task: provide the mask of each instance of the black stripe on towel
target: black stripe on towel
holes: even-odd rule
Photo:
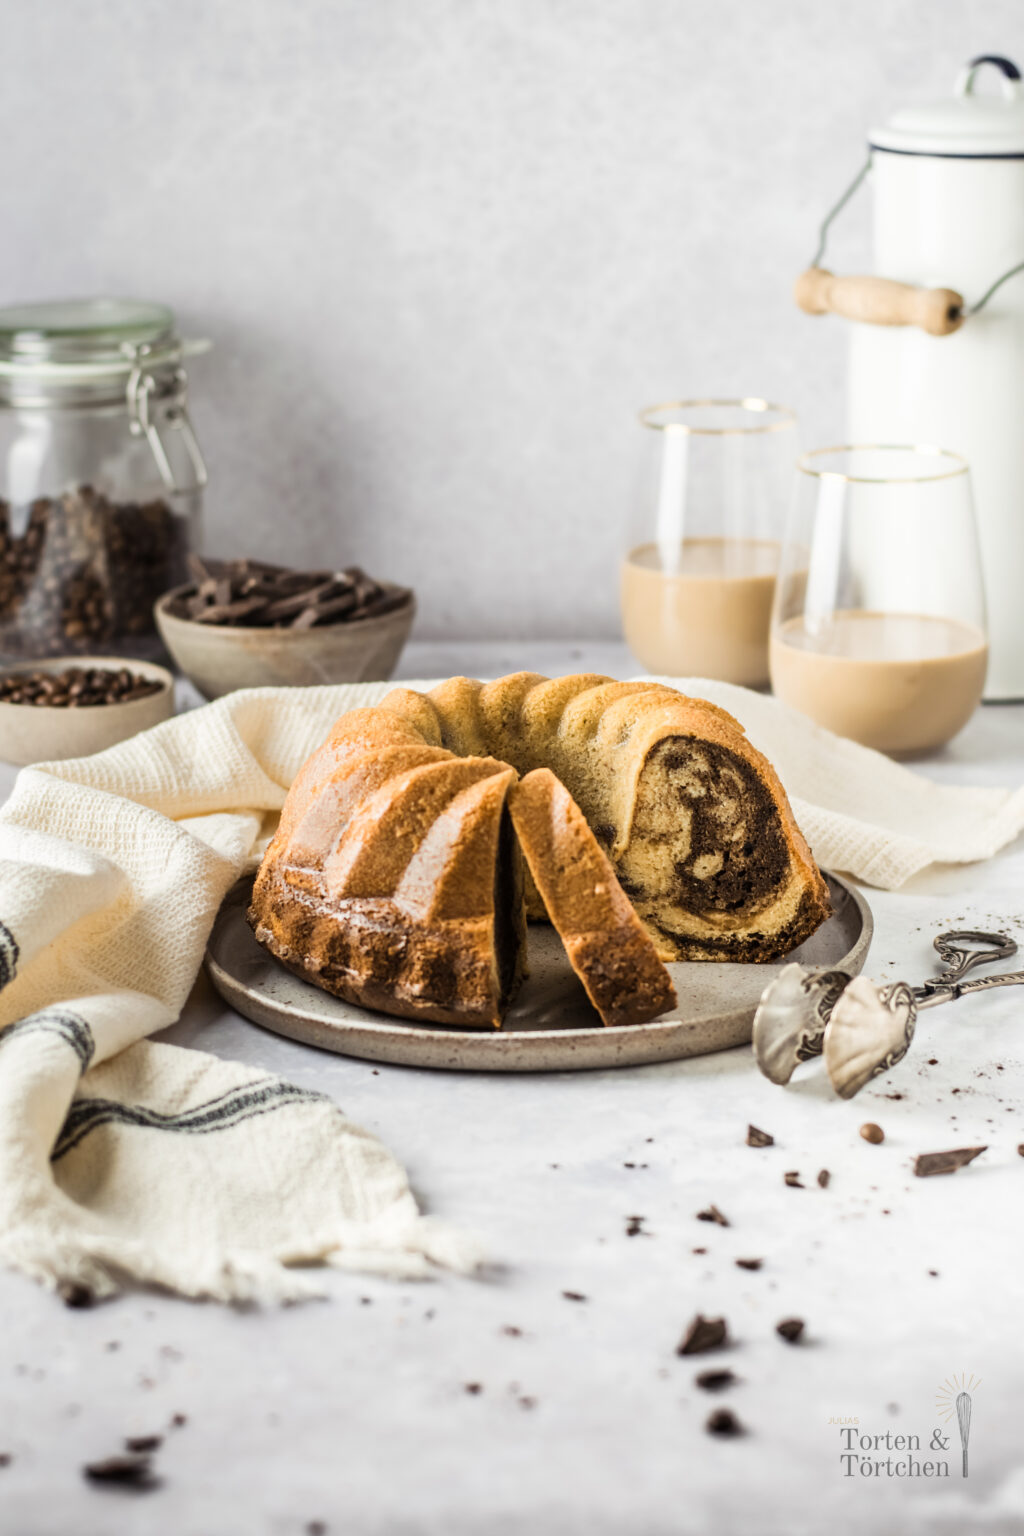
[[[13,980],[16,972],[20,951],[12,931],[0,920],[0,991]]]
[[[90,1026],[77,1015],[65,1009],[52,1008],[39,1011],[11,1025],[0,1034],[0,1044],[13,1036],[35,1032],[44,1032],[58,1035],[74,1050],[79,1059],[82,1074],[87,1070],[95,1054],[95,1042]]]
[[[175,1114],[166,1114],[138,1105],[131,1105],[105,1099],[85,1098],[74,1101],[51,1157],[54,1162],[74,1149],[91,1131],[102,1125],[112,1123],[171,1132],[201,1135],[230,1128],[242,1122],[297,1103],[308,1102],[332,1102],[327,1096],[273,1079],[230,1090],[214,1099]]]

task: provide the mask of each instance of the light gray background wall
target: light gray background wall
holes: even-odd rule
[[[214,337],[216,352],[193,367],[194,412],[211,467],[207,547],[299,562],[360,560],[375,573],[414,583],[421,596],[420,635],[615,635],[616,569],[640,432],[633,419],[639,405],[675,395],[761,393],[799,407],[808,443],[833,442],[842,431],[843,323],[801,317],[790,305],[790,282],[812,254],[816,223],[860,162],[867,126],[914,96],[946,93],[958,66],[975,51],[1024,54],[1022,0],[486,0],[3,0],[0,130],[4,162],[0,286],[2,302],[104,292],[152,297],[174,305],[186,332]],[[830,254],[841,271],[866,261],[867,202],[846,217]]]

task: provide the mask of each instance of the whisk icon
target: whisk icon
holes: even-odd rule
[[[962,1476],[968,1477],[968,1447],[970,1435],[973,1397],[981,1383],[980,1379],[965,1371],[946,1378],[936,1397],[936,1406],[942,1419],[949,1424],[955,1412],[957,1418],[962,1449]]]
[[[956,1410],[962,1447],[962,1475],[965,1479],[968,1475],[968,1446],[970,1431],[972,1404],[971,1394],[962,1390],[956,1397]]]

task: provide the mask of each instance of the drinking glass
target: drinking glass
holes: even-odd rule
[[[845,446],[806,453],[797,461],[796,486],[779,573],[772,619],[771,678],[776,696],[834,732],[890,754],[907,755],[934,750],[948,741],[966,724],[982,696],[988,656],[984,594],[968,464],[958,453],[926,446]]]
[[[768,648],[771,607],[797,442],[797,419],[793,410],[758,399],[677,401],[647,408],[639,415],[644,431],[644,486],[632,520],[630,546],[621,570],[621,607],[625,638],[631,650],[649,672],[679,676],[702,676],[757,687],[768,685]]]

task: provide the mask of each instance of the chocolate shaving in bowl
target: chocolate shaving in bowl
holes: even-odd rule
[[[735,1261],[736,1266],[749,1271],[756,1271],[761,1269],[763,1262],[762,1258],[737,1258]]]
[[[805,1187],[800,1179],[799,1171],[795,1170],[793,1171],[788,1171],[784,1173],[784,1182],[787,1187],[803,1189]]]
[[[926,1177],[945,1174],[951,1174],[969,1163],[986,1150],[988,1146],[977,1146],[941,1152],[920,1154],[915,1158],[914,1174],[919,1177]]]
[[[690,1323],[676,1350],[677,1355],[684,1356],[705,1352],[722,1347],[727,1343],[727,1326],[724,1318],[707,1318],[698,1313]]]
[[[171,616],[214,627],[265,628],[301,630],[377,617],[408,605],[413,595],[409,589],[377,582],[356,565],[337,571],[300,571],[249,559],[228,561],[202,560],[192,555],[188,562],[193,585],[167,605]]]
[[[712,1222],[727,1228],[730,1224],[728,1220],[715,1204],[711,1204],[704,1210],[697,1213],[697,1219],[706,1222]]]
[[[749,1123],[747,1133],[746,1142],[748,1146],[760,1148],[774,1146],[774,1136]]]
[[[817,1182],[820,1187],[824,1189],[829,1186],[831,1178],[831,1172],[826,1168],[822,1168],[817,1175]]]

